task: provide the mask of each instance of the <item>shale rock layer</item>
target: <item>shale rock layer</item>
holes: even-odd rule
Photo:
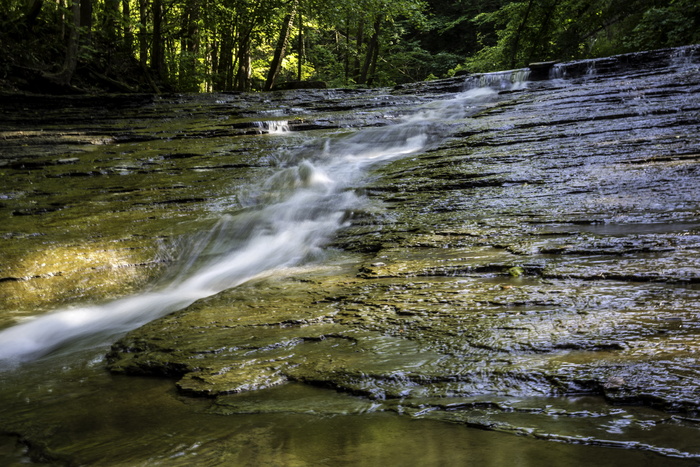
[[[651,70],[619,66],[610,72],[532,83],[524,89],[504,92],[500,103],[463,122],[447,140],[425,153],[400,159],[378,168],[372,181],[358,188],[375,207],[352,216],[351,224],[338,234],[331,246],[345,252],[334,266],[272,275],[220,293],[130,333],[113,347],[109,357],[112,372],[171,375],[185,394],[219,397],[297,381],[379,400],[398,399],[407,407],[444,411],[454,404],[496,403],[508,398],[598,395],[610,401],[643,405],[696,417],[700,408],[700,316],[697,305],[700,298],[700,77],[692,49]]]

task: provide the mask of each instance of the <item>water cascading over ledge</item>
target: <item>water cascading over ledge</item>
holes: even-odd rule
[[[700,56],[700,45],[690,45],[690,46],[633,53],[601,58],[566,62],[556,60],[552,61],[534,63],[524,68],[491,73],[476,73],[458,76],[453,78],[400,85],[395,87],[394,92],[402,94],[420,92],[458,92],[468,87],[487,86],[503,90],[510,90],[510,85],[530,81],[534,82],[561,79],[572,80],[594,76],[605,77],[637,71],[648,72],[652,70],[686,66],[697,62]]]
[[[608,459],[637,459],[636,452],[650,453],[650,463],[692,465],[698,461],[698,299],[700,236],[698,177],[700,86],[696,57],[676,65],[674,54],[666,54],[667,65],[621,69],[622,75],[598,73],[594,79],[531,82],[514,93],[483,92],[497,99],[475,107],[473,102],[448,103],[452,95],[426,107],[451,113],[426,126],[417,118],[413,127],[395,127],[397,108],[385,105],[375,127],[330,136],[329,145],[285,140],[285,152],[261,191],[242,197],[264,210],[285,198],[285,188],[297,187],[312,195],[329,182],[315,177],[313,168],[323,167],[327,177],[344,181],[338,192],[362,200],[336,219],[341,229],[316,247],[307,261],[287,265],[205,298],[127,334],[109,352],[109,368],[116,373],[173,377],[180,395],[208,397],[209,412],[231,415],[246,413],[358,413],[384,411],[572,444],[625,449],[604,452]],[[366,176],[348,178],[332,163],[339,154],[352,158],[357,147],[384,146],[401,141],[405,155],[381,159]],[[408,139],[422,135],[435,138],[415,151]],[[195,446],[177,459],[190,462],[207,448]],[[376,98],[376,102],[395,103],[407,88]],[[246,231],[249,224],[233,222],[217,232]],[[330,197],[319,211],[336,212],[336,198]],[[274,210],[276,220],[296,211]],[[437,93],[438,85],[425,84],[426,93]]]

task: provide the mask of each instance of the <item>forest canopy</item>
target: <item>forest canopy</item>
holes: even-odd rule
[[[519,68],[532,62],[554,60],[564,61],[682,45],[700,42],[700,4],[695,0],[528,0],[518,1],[486,0],[235,0],[0,0],[0,89],[58,92],[93,89],[106,91],[191,92],[269,90],[278,82],[319,81],[333,87],[389,85],[451,76],[459,71],[480,72]]]

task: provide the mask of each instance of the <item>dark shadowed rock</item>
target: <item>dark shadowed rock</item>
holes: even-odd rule
[[[310,89],[327,89],[327,84],[322,81],[290,81],[288,82],[278,83],[273,87],[273,91],[289,90]]]

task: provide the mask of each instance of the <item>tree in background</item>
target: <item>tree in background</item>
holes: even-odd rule
[[[625,45],[631,50],[645,50],[668,47],[674,47],[689,44],[700,43],[700,4],[695,0],[673,0],[669,2],[658,2],[659,5],[645,9],[640,19],[629,34],[624,40]]]
[[[0,53],[0,87],[50,91],[74,91],[91,87],[113,91],[243,91],[272,89],[277,81],[318,80],[333,86],[376,86],[443,77],[462,69],[479,72],[521,67],[533,61],[579,59],[653,48],[676,46],[700,42],[700,6],[696,0],[559,0],[338,0],[334,2],[315,0],[52,0],[0,0]]]
[[[700,6],[693,0],[633,0],[626,2],[611,0],[527,0],[518,2],[506,2],[496,10],[478,14],[471,20],[475,27],[493,26],[497,37],[481,41],[479,49],[465,61],[463,68],[473,71],[492,71],[525,66],[533,61],[556,60],[569,60],[596,57],[641,50],[677,46],[699,42]]]

